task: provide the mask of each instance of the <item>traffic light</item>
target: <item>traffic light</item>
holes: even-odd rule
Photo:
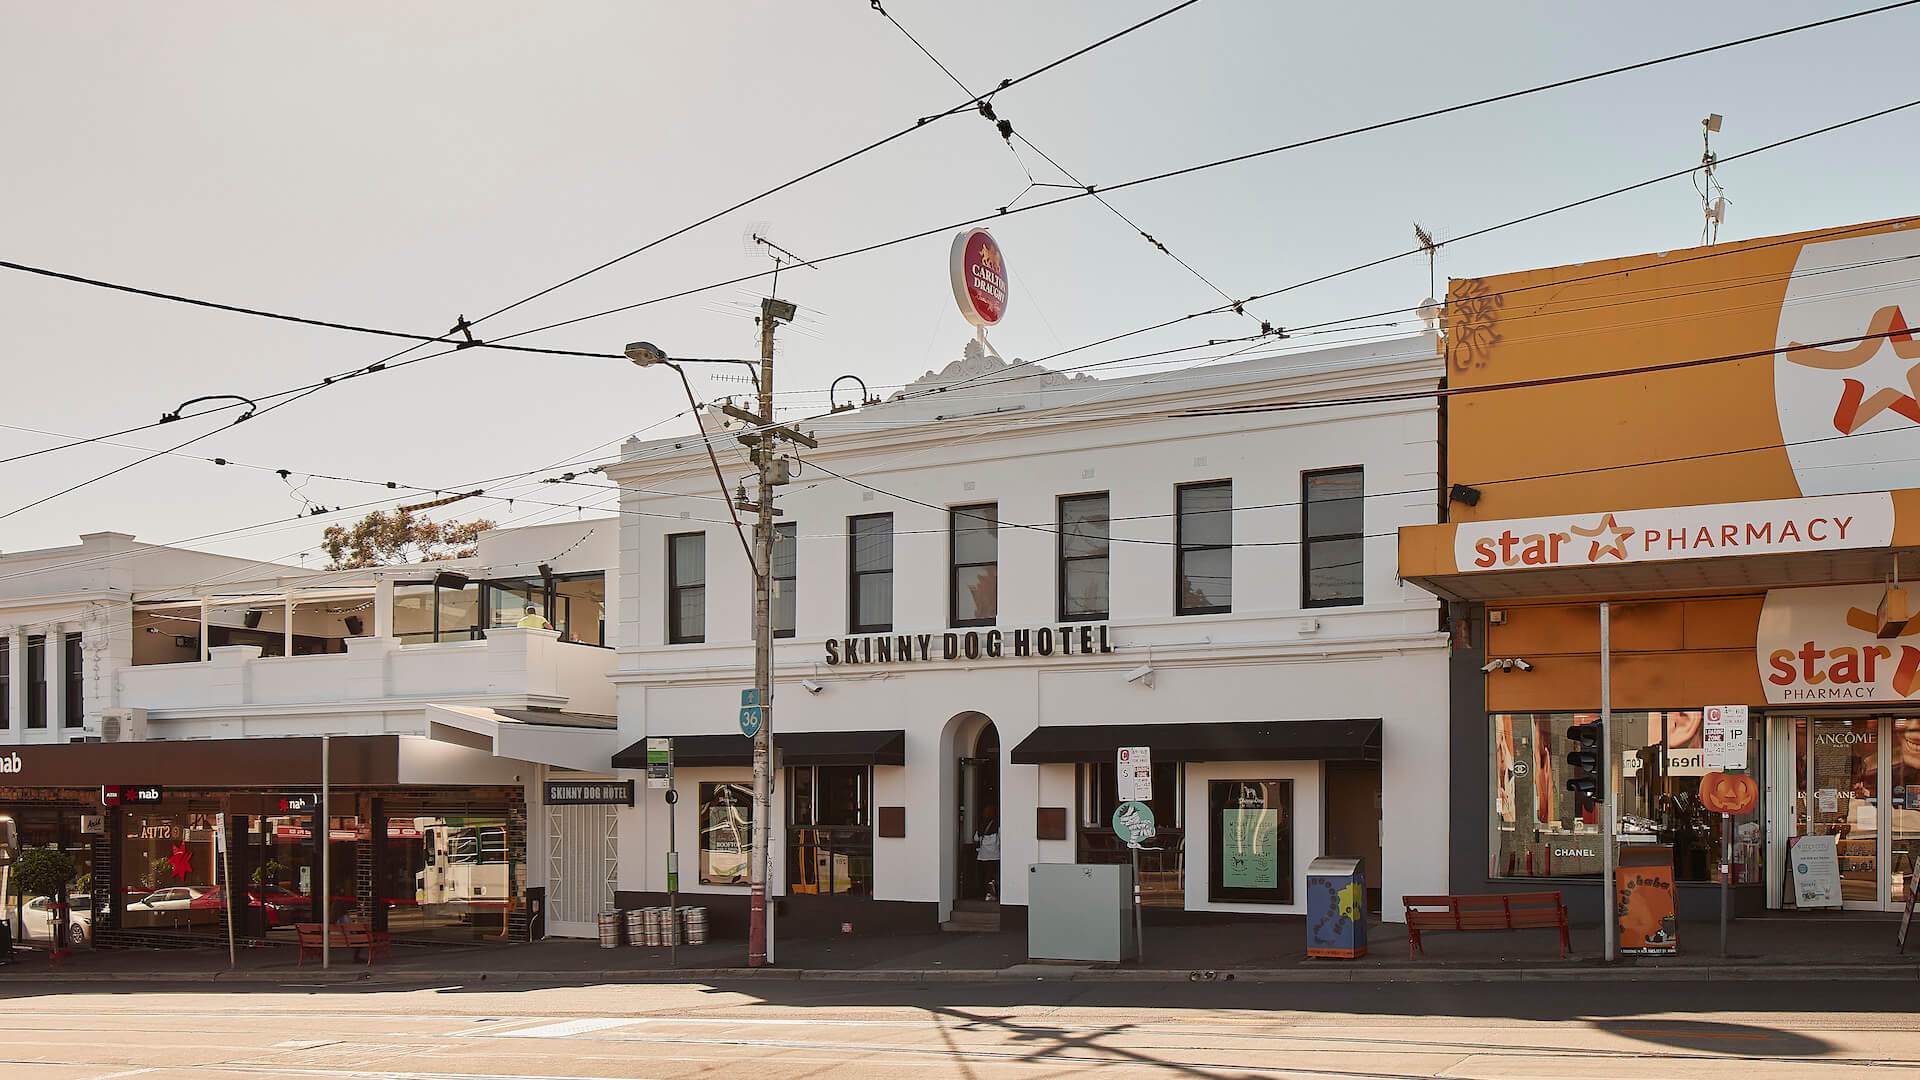
[[[1567,730],[1568,741],[1577,748],[1567,755],[1567,761],[1573,768],[1565,787],[1580,797],[1582,801],[1601,801],[1604,781],[1600,749],[1602,725],[1596,720],[1573,725]]]

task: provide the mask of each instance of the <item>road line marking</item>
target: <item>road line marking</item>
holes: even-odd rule
[[[476,1032],[471,1034],[509,1038],[561,1038],[633,1025],[644,1022],[638,1018],[595,1017],[570,1020],[504,1032]]]

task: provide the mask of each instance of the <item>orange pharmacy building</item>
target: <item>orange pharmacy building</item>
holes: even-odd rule
[[[1907,328],[1920,320],[1920,216],[1452,282],[1444,314],[1448,355],[1441,524],[1400,530],[1400,575],[1445,599],[1452,637],[1451,880],[1455,892],[1562,888],[1577,910],[1598,911],[1599,808],[1566,789],[1567,728],[1597,715],[1601,704],[1600,609],[1608,606],[1612,727],[1608,770],[1619,842],[1671,845],[1683,918],[1715,913],[1723,865],[1742,912],[1788,904],[1788,848],[1802,836],[1835,837],[1842,907],[1877,911],[1903,905],[1920,872],[1920,590],[1898,584],[1920,576],[1920,342]],[[1748,704],[1747,769],[1760,783],[1759,805],[1734,823],[1726,849],[1718,817],[1700,806],[1703,708]]]

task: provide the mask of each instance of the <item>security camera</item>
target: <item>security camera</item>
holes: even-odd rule
[[[1533,665],[1525,659],[1515,659],[1512,663],[1514,667],[1523,672],[1529,672],[1533,670]]]
[[[824,685],[811,679],[801,681],[800,686],[808,693],[814,695],[820,694],[824,689]]]
[[[1493,659],[1484,664],[1481,669],[1482,672],[1488,674],[1501,670],[1503,665],[1501,660],[1497,659]]]
[[[1155,687],[1156,671],[1151,665],[1142,665],[1129,672],[1126,676],[1127,683],[1140,683],[1149,688]]]

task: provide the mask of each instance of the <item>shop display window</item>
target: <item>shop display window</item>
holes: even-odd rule
[[[1208,783],[1209,823],[1214,833],[1209,847],[1209,900],[1217,902],[1285,904],[1293,903],[1292,782],[1284,780],[1213,780]]]
[[[753,813],[752,788],[746,784],[702,782],[698,788],[699,801],[698,878],[701,885],[748,885],[752,845]]]
[[[819,766],[788,769],[789,825],[787,832],[789,893],[872,895],[873,845],[870,798],[870,769],[865,766]]]
[[[1566,757],[1574,748],[1567,731],[1577,725],[1599,721],[1598,713],[1521,713],[1491,715],[1491,876],[1499,878],[1598,877],[1603,867],[1598,804],[1565,788],[1572,771]],[[1613,711],[1608,783],[1614,795],[1619,843],[1662,843],[1673,847],[1676,882],[1718,882],[1722,839],[1720,815],[1705,810],[1698,796],[1702,776],[1706,776],[1699,710]],[[1758,807],[1733,819],[1733,883],[1758,884],[1762,875],[1762,830]],[[1762,740],[1749,731],[1747,775],[1761,777]]]
[[[1153,770],[1153,796],[1148,802],[1156,817],[1156,835],[1149,847],[1138,852],[1143,906],[1179,910],[1185,908],[1183,807],[1181,801],[1183,768],[1177,761],[1158,764]],[[1132,862],[1133,854],[1111,829],[1111,819],[1117,804],[1117,769],[1114,761],[1086,762],[1078,766],[1079,826],[1075,831],[1078,863],[1121,864]]]
[[[439,931],[484,936],[500,934],[514,905],[516,874],[512,863],[506,814],[421,814],[387,817],[384,869],[380,885],[381,899],[386,905],[389,930],[397,935],[416,935]]]
[[[195,806],[184,801],[173,801],[121,814],[121,858],[122,926],[129,929],[164,929],[211,932],[222,924],[215,832],[217,808]]]

